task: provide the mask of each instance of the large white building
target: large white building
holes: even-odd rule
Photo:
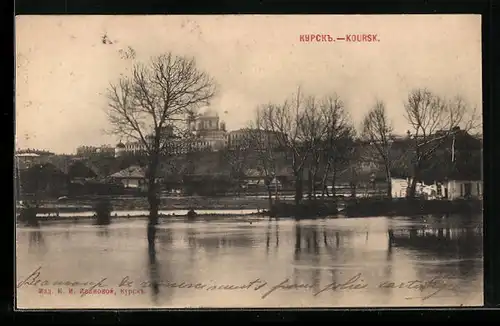
[[[189,129],[191,136],[187,138],[177,139],[173,136],[174,133],[171,127],[165,127],[166,136],[171,138],[166,149],[171,153],[178,154],[199,150],[208,150],[217,151],[227,146],[227,134],[224,122],[221,121],[217,113],[209,109],[203,112],[195,119],[189,123]],[[115,156],[120,156],[126,153],[140,153],[145,151],[144,143],[136,141],[137,142],[118,143],[115,148]]]
[[[200,149],[208,148],[217,151],[227,146],[227,133],[225,123],[220,120],[218,113],[211,110],[206,110],[195,120],[191,122],[190,129],[193,133],[195,137],[193,141],[195,145],[195,148]]]
[[[84,157],[100,155],[103,156],[111,156],[115,155],[115,147],[114,147],[110,145],[104,145],[100,146],[81,146],[77,148],[76,153],[77,156],[82,156]]]

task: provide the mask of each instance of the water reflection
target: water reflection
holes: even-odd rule
[[[118,278],[128,274],[131,279],[148,282],[146,295],[127,298],[141,304],[161,306],[210,306],[216,302],[227,307],[235,305],[235,293],[227,292],[193,291],[164,285],[168,282],[231,284],[245,284],[258,278],[276,284],[287,279],[292,283],[309,285],[311,291],[316,291],[332,282],[341,282],[360,273],[365,283],[398,282],[420,279],[424,280],[441,275],[454,276],[460,283],[462,290],[453,297],[431,303],[440,304],[449,300],[457,303],[474,291],[482,291],[482,224],[480,220],[455,217],[444,218],[427,216],[420,218],[383,218],[307,221],[279,220],[253,222],[173,222],[161,224],[156,229],[156,244],[148,247],[144,221],[118,221],[107,227],[65,224],[37,229],[18,229],[18,266],[21,276],[32,271],[33,266],[43,265],[47,272],[62,278],[73,277],[84,280],[90,273],[97,277],[114,275]],[[369,292],[329,291],[316,298],[305,296],[303,291],[283,291],[274,293],[265,301],[253,292],[237,292],[238,302],[248,306],[297,306],[305,303],[317,306],[406,304],[401,291],[389,288],[374,289]],[[44,254],[29,252],[32,247],[42,247],[46,240],[51,244]]]
[[[278,248],[279,246],[279,224],[277,220],[276,219],[274,224],[270,219],[267,225],[266,234],[266,253],[269,253],[270,244],[272,236],[272,232],[273,226],[275,231],[274,234],[274,239],[275,246],[273,247]]]
[[[452,228],[448,225],[443,226],[430,224],[418,226],[412,226],[406,229],[388,229],[388,235],[390,244],[416,250],[424,254],[431,254],[439,258],[448,258],[452,252],[458,258],[466,258],[475,257],[482,249],[482,237],[481,230],[474,228],[467,227],[457,228]]]
[[[32,247],[39,247],[44,246],[44,238],[39,226],[30,232],[29,239],[29,246]]]
[[[421,222],[417,219],[412,221],[411,225],[395,227],[391,225],[391,220],[388,224],[385,250],[374,250],[369,247],[378,244],[374,241],[379,241],[378,230],[369,231],[333,230],[325,226],[313,225],[303,225],[298,221],[294,226],[294,240],[293,260],[295,264],[293,276],[296,283],[304,282],[317,288],[320,282],[324,277],[321,273],[327,271],[331,274],[332,282],[337,282],[339,273],[335,266],[345,266],[357,261],[356,268],[363,269],[363,277],[369,280],[380,278],[390,280],[394,275],[394,269],[395,249],[409,250],[413,258],[420,263],[416,269],[416,275],[418,279],[426,279],[433,275],[445,275],[449,277],[457,276],[463,281],[470,277],[475,279],[482,270],[482,265],[477,262],[482,260],[482,227],[472,220],[448,219],[427,216]],[[386,262],[378,272],[367,267],[359,266],[372,260],[382,261]],[[266,241],[269,247],[269,234]],[[380,290],[389,293],[390,289]],[[322,241],[318,240],[322,233]]]
[[[157,255],[156,250],[155,244],[148,244],[148,267],[152,301],[155,305],[158,304],[159,286],[160,281],[159,268],[156,255]]]
[[[219,251],[223,249],[229,249],[234,247],[241,248],[250,248],[254,245],[254,240],[249,235],[242,233],[215,233],[205,230],[198,230],[198,232],[192,230],[188,232],[187,240],[188,246],[194,248],[203,249],[208,252],[214,253]]]
[[[167,249],[168,251],[169,246],[173,243],[174,239],[173,237],[173,233],[171,229],[157,229],[156,236],[157,241],[160,245],[161,247],[159,248],[163,249]]]
[[[395,229],[390,228],[388,231],[389,245],[391,251],[393,246],[408,249],[415,253],[416,258],[422,261],[428,262],[425,269],[417,269],[417,274],[421,276],[428,273],[439,274],[446,274],[450,277],[458,277],[463,280],[473,277],[483,268],[477,264],[477,261],[482,259],[483,240],[482,235],[482,225],[470,223],[457,224],[455,220],[451,220],[427,219],[425,224],[421,225],[415,225],[405,229]],[[448,261],[451,259],[455,260],[453,266],[445,263],[440,264],[432,262],[439,261]]]
[[[297,222],[295,228],[295,233],[294,268],[293,272],[294,282],[298,284],[306,278],[305,282],[312,285],[314,290],[318,292],[321,278],[321,268],[315,268],[304,270],[299,267],[302,265],[315,266],[319,266],[321,258],[320,253],[319,231],[317,225],[308,225],[304,226]],[[309,280],[304,274],[310,274]]]
[[[96,226],[97,228],[97,235],[100,237],[106,237],[106,238],[110,236],[109,231],[109,230],[108,226]]]

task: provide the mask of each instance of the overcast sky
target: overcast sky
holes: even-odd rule
[[[221,16],[16,16],[16,148],[48,149],[60,153],[73,153],[79,145],[115,144],[120,138],[103,134],[107,124],[104,110],[107,104],[103,94],[109,83],[114,81],[134,63],[131,59],[122,58],[121,51],[131,46],[136,52],[136,60],[147,60],[150,56],[169,51],[181,55],[195,56],[199,67],[212,75],[219,85],[219,94],[212,102],[212,109],[218,111],[230,130],[246,126],[258,104],[274,101],[281,102],[300,86],[305,92],[319,96],[336,93],[344,100],[357,127],[363,116],[377,98],[384,100],[397,132],[404,133],[408,128],[402,113],[405,99],[412,88],[426,87],[446,97],[461,94],[471,105],[482,109],[480,16],[470,15],[446,15],[298,16],[246,16],[226,15]],[[348,33],[377,34],[380,41],[373,43],[300,43],[300,34],[328,34],[340,38]],[[102,44],[102,35],[106,35],[113,44]]]

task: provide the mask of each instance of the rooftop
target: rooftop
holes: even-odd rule
[[[144,169],[139,166],[134,165],[115,173],[110,176],[112,178],[138,178],[140,179],[145,177],[145,173]]]

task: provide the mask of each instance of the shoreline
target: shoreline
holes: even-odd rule
[[[207,221],[221,219],[258,217],[272,219],[285,219],[306,220],[329,219],[360,218],[406,216],[439,215],[459,214],[480,213],[478,208],[482,206],[480,201],[425,201],[417,200],[411,201],[355,200],[339,210],[336,205],[332,208],[324,205],[315,205],[319,202],[304,202],[304,208],[297,213],[297,209],[293,203],[282,202],[276,211],[257,206],[249,207],[240,203],[235,205],[223,205],[219,202],[214,205],[201,205],[194,209],[195,215],[190,216],[189,212],[194,205],[171,205],[168,210],[163,207],[159,211],[159,219],[163,221],[173,220],[180,221],[192,221],[203,220]],[[42,222],[73,221],[73,222],[95,220],[95,211],[87,209],[68,212],[63,210],[42,211],[37,214],[37,221]],[[115,220],[138,219],[147,219],[149,215],[147,209],[136,207],[132,209],[123,209],[113,210],[110,217],[111,221]],[[16,224],[23,224],[23,221],[19,221],[16,214]],[[172,210],[171,206],[178,206]]]
[[[201,221],[222,220],[239,221],[243,219],[252,222],[248,219],[255,220],[266,220],[271,219],[267,213],[248,213],[246,214],[198,214],[195,218],[190,218],[186,215],[159,215],[159,222],[194,222]],[[37,219],[39,223],[50,222],[93,222],[96,218],[93,216],[83,216],[78,216],[62,217],[52,216]],[[148,220],[148,215],[144,214],[129,216],[112,216],[110,222],[108,225],[113,224],[113,221],[134,220]],[[33,225],[29,225],[22,221],[18,220],[16,224],[23,227],[33,227]],[[104,225],[94,224],[97,226],[106,226],[106,224]]]

